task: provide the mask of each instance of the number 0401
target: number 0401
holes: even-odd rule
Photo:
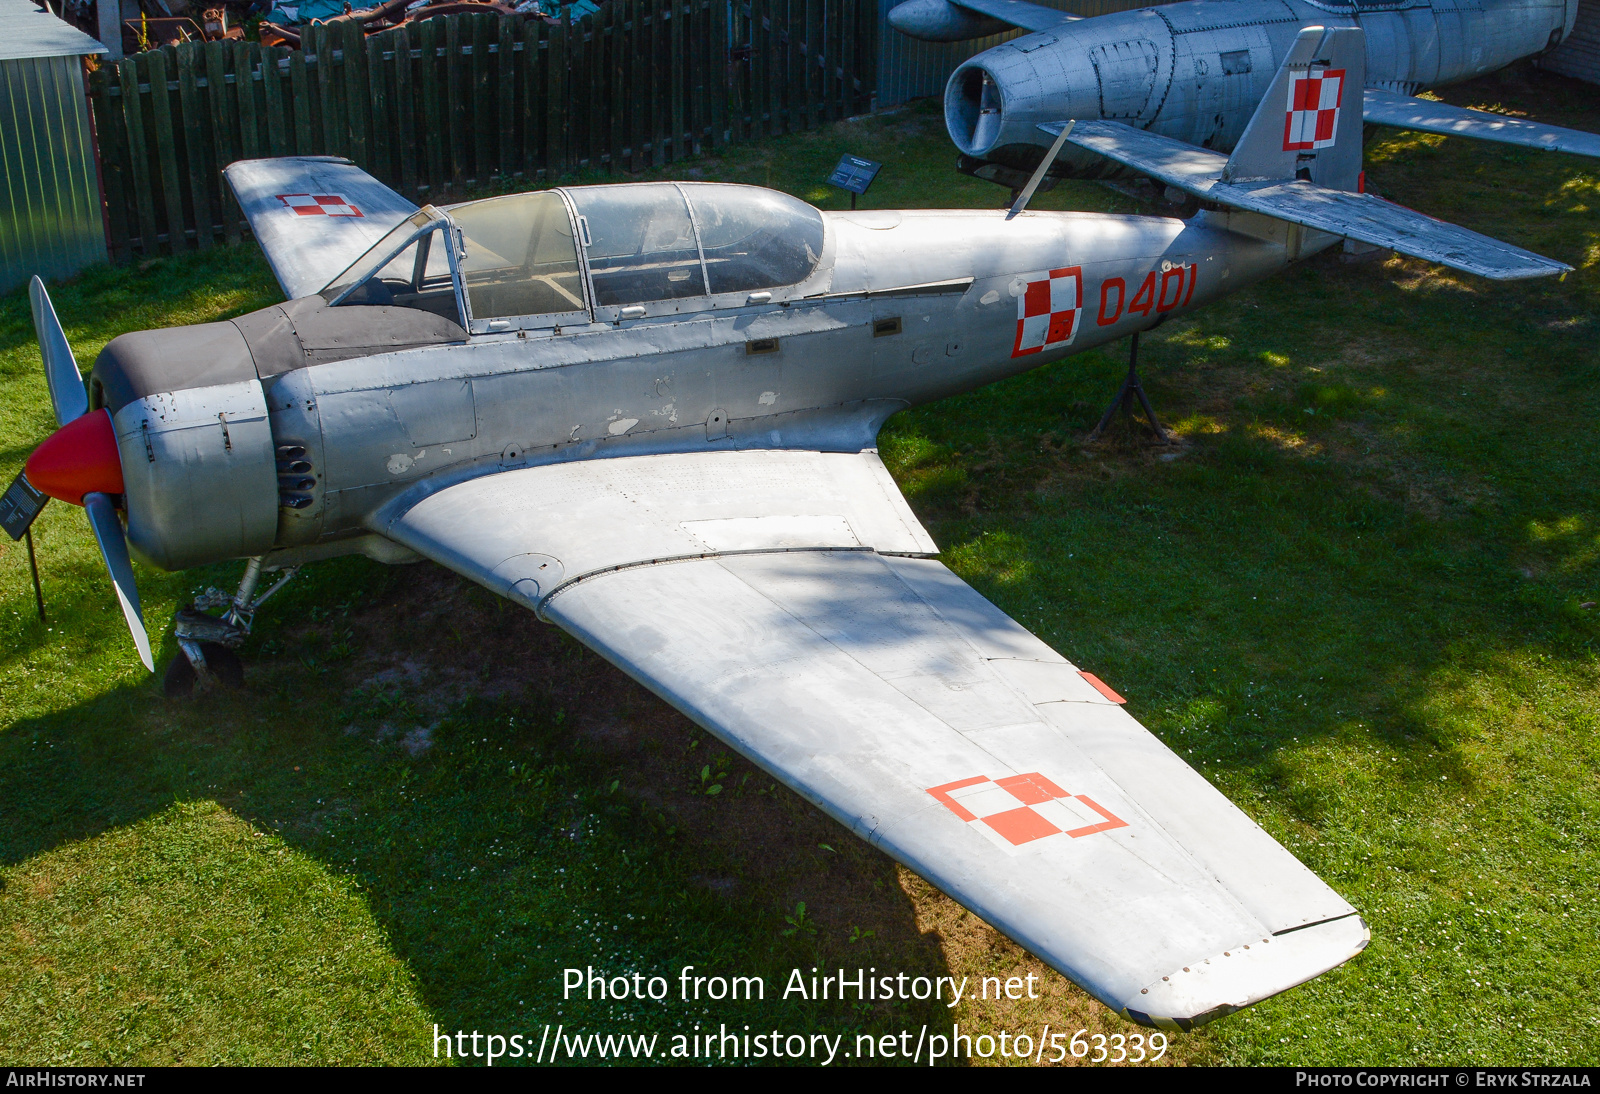
[[[1191,301],[1197,281],[1197,267],[1194,263],[1170,267],[1164,271],[1151,270],[1130,297],[1127,282],[1121,277],[1108,278],[1101,283],[1099,305],[1096,320],[1099,326],[1110,326],[1126,315],[1149,316],[1152,312],[1164,313]]]

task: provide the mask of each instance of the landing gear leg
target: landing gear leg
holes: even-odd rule
[[[1133,403],[1136,397],[1155,434],[1159,444],[1168,445],[1176,443],[1160,423],[1144,391],[1137,372],[1139,333],[1135,332],[1131,337],[1128,372],[1116,396],[1107,408],[1099,422],[1086,439],[1090,442],[1098,440],[1120,409],[1125,417],[1133,418],[1134,413]]]
[[[257,557],[249,560],[237,591],[231,596],[213,587],[196,598],[190,608],[180,610],[174,623],[174,633],[183,656],[169,664],[162,689],[169,698],[190,694],[197,686],[203,689],[217,682],[234,689],[243,686],[243,666],[235,651],[250,634],[254,615],[264,602],[289,582],[298,571],[298,567],[285,569],[274,583],[258,596],[254,595],[263,574],[261,559]],[[210,614],[215,608],[225,608],[221,616]]]

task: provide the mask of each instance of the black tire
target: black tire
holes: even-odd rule
[[[234,651],[217,643],[204,642],[199,645],[208,669],[215,679],[231,690],[242,689],[244,682],[244,672],[242,662]],[[162,692],[169,699],[185,698],[193,694],[197,676],[187,657],[181,651],[167,665],[163,679]]]

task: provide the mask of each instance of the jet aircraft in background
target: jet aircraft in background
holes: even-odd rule
[[[38,447],[0,506],[0,520],[19,537],[46,495],[84,506],[145,665],[153,665],[128,550],[167,570],[248,558],[239,591],[179,614],[177,671],[204,676],[247,636],[262,576],[342,554],[441,564],[562,627],[854,832],[917,872],[1130,1020],[1185,1029],[1288,989],[1351,958],[1369,941],[1356,910],[1131,717],[1114,690],[1039,640],[950,572],[877,456],[876,434],[890,414],[1147,330],[1349,237],[1495,279],[1550,276],[1570,267],[1359,193],[1362,116],[1297,89],[1345,75],[1359,86],[1364,53],[1359,29],[1301,31],[1231,158],[1103,120],[1055,134],[1204,194],[1210,207],[1187,219],[1057,212],[920,210],[823,213],[787,195],[737,184],[645,183],[572,187],[420,210],[346,161],[314,157],[236,162],[225,173],[289,300],[230,321],[121,335],[98,356],[87,392],[42,282],[32,283],[35,319],[59,430]]]
[[[907,36],[939,42],[972,39],[1015,28],[1031,32],[982,52],[955,69],[944,92],[945,121],[965,171],[1018,190],[1051,141],[1036,127],[1064,119],[1114,121],[1224,154],[1234,148],[1301,28],[1310,25],[1360,27],[1366,34],[1365,80],[1324,81],[1320,88],[1352,110],[1359,101],[1365,122],[1600,157],[1600,136],[1416,98],[1417,91],[1466,80],[1554,47],[1572,32],[1579,0],[1192,0],[1087,18],[1020,0],[906,0],[890,12],[890,23]],[[1096,178],[1127,174],[1128,166],[1075,146],[1055,160],[1052,176]]]

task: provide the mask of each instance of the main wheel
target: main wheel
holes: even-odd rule
[[[225,687],[236,690],[243,687],[244,673],[242,662],[233,650],[217,643],[205,642],[199,645],[209,672]],[[168,698],[182,698],[192,695],[198,675],[187,657],[181,650],[167,665],[163,679],[162,692]]]

